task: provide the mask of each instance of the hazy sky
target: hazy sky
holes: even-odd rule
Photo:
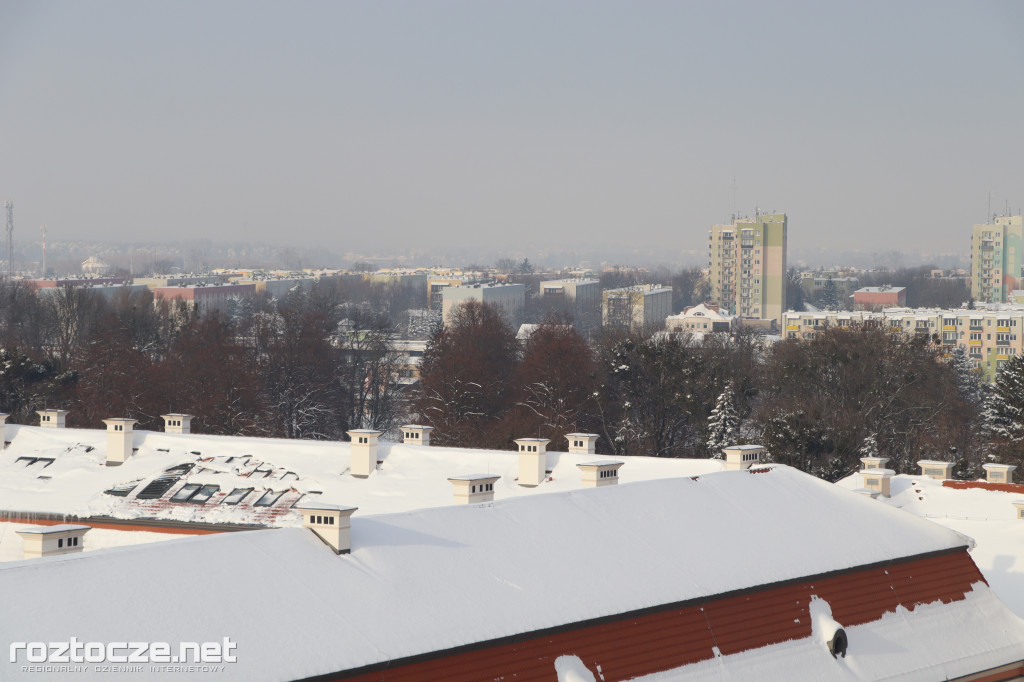
[[[708,225],[730,218],[735,175],[738,210],[775,209],[789,213],[791,247],[967,253],[970,225],[984,219],[989,191],[995,208],[1024,205],[1024,4],[973,2],[510,2],[58,2],[0,2],[0,198],[16,201],[16,239],[34,239],[44,222],[52,239],[82,238],[148,240],[201,237],[321,243],[339,251],[421,248],[450,241],[475,241],[525,250],[590,241],[613,248],[658,245],[667,253],[704,248]]]

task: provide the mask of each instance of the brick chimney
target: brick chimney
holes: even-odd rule
[[[454,485],[454,500],[456,504],[470,504],[494,501],[494,484],[501,476],[488,474],[469,474],[469,475],[449,477],[448,481]]]
[[[535,487],[545,480],[547,475],[546,464],[546,446],[551,441],[547,439],[535,438],[515,439],[519,451],[518,472],[518,485],[525,487]]]
[[[294,506],[303,516],[303,527],[309,529],[333,549],[336,554],[348,554],[351,548],[350,529],[350,517],[358,507],[349,507],[314,501],[308,501],[302,500]]]
[[[928,460],[922,460],[917,462],[921,470],[921,475],[927,477],[940,481],[949,480],[952,476],[952,470],[954,465],[952,462]]]
[[[351,441],[351,455],[350,472],[354,477],[367,478],[377,467],[377,441],[382,432],[370,429],[356,429],[347,432]]]
[[[587,488],[601,487],[611,485],[617,485],[618,481],[618,470],[623,466],[624,462],[619,460],[603,460],[578,464],[576,466],[582,471],[582,487]]]
[[[401,427],[403,436],[403,443],[429,446],[430,440],[430,432],[435,428],[430,426],[416,425],[406,425]]]
[[[865,489],[877,491],[881,497],[890,497],[891,478],[895,475],[895,471],[890,469],[879,468],[877,469],[864,469],[859,472],[862,477]]]
[[[69,412],[68,410],[54,409],[47,408],[36,412],[40,417],[40,426],[46,428],[65,428],[65,422],[66,416]]]
[[[107,427],[107,453],[105,465],[110,466],[118,466],[124,463],[133,453],[133,427],[137,420],[124,418],[112,418],[103,420]]]
[[[1004,484],[1007,483],[1012,483],[1012,478],[1013,472],[1017,467],[1014,465],[987,463],[982,465],[986,472],[986,478],[988,482]]]
[[[566,435],[569,444],[568,453],[591,454],[595,454],[596,450],[596,442],[600,435],[597,434],[583,433],[571,433]]]
[[[194,416],[190,414],[174,413],[162,415],[161,416],[165,423],[165,433],[186,434],[190,434],[190,423]]]
[[[24,540],[24,558],[35,558],[73,553],[82,551],[84,534],[90,530],[91,526],[68,524],[61,524],[49,526],[35,526],[15,531]]]
[[[758,463],[765,450],[764,446],[754,445],[736,445],[728,447],[722,449],[726,461],[725,470],[729,471],[749,469],[751,465]]]

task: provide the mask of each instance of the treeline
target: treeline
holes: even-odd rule
[[[183,412],[197,415],[192,425],[200,433],[342,439],[349,428],[391,428],[403,415],[403,395],[394,380],[401,358],[391,343],[397,324],[389,312],[423,304],[424,293],[404,287],[376,285],[354,278],[322,280],[307,288],[296,287],[281,301],[264,295],[238,301],[220,311],[199,311],[182,303],[154,302],[151,292],[125,292],[109,301],[85,288],[62,288],[39,295],[16,282],[0,282],[0,406],[12,423],[37,424],[36,409],[58,407],[70,410],[67,425],[96,428],[105,417],[137,418],[140,428],[161,429],[160,413]]]
[[[859,469],[861,456],[882,453],[897,472],[916,472],[918,459],[955,460],[959,477],[978,477],[985,460],[1017,461],[1024,410],[1003,409],[1001,432],[982,413],[993,411],[992,400],[961,351],[948,358],[926,342],[892,334],[882,328],[828,329],[810,341],[786,340],[771,344],[750,331],[727,337],[607,330],[590,345],[571,327],[552,320],[545,323],[521,346],[497,313],[485,305],[463,305],[453,323],[437,333],[430,342],[421,369],[421,389],[413,406],[423,421],[435,427],[432,442],[467,447],[511,448],[516,437],[549,437],[556,448],[564,447],[567,432],[600,433],[599,451],[610,454],[673,457],[718,457],[723,444],[754,443],[766,445],[773,459],[832,481]]]

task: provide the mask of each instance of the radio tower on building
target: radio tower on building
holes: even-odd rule
[[[14,221],[13,217],[14,211],[14,202],[9,200],[5,202],[6,214],[7,253],[8,265],[8,277],[13,277],[13,239]]]

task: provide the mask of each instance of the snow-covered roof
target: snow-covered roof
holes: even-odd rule
[[[482,470],[502,477],[494,491],[496,499],[578,489],[582,479],[576,464],[594,460],[594,454],[547,451],[546,460],[550,478],[534,489],[518,486],[518,453],[514,451],[478,450],[378,441],[377,455],[382,464],[365,480],[349,475],[351,443],[347,442],[172,434],[135,429],[132,441],[137,452],[119,467],[105,467],[107,440],[106,429],[51,429],[7,424],[5,433],[10,445],[0,453],[0,511],[116,517],[122,519],[152,518],[220,523],[298,526],[302,520],[290,507],[305,496],[359,507],[358,515],[394,512],[453,504],[448,477]],[[709,473],[723,468],[722,461],[631,456],[619,474],[622,482]],[[200,505],[195,498],[172,500],[186,486],[215,486],[219,489]],[[282,493],[271,506],[256,506],[266,492]],[[160,489],[160,482],[167,485],[159,495],[145,499]]]
[[[58,524],[49,526],[38,526],[22,528],[16,532],[26,534],[40,534],[44,535],[54,533],[67,532],[85,530],[90,530],[91,526],[76,524]]]
[[[995,592],[1015,613],[1024,617],[1024,573],[1020,568],[1020,558],[1024,556],[1024,521],[1018,519],[1012,503],[1020,498],[1019,492],[1001,492],[981,488],[963,489],[944,486],[943,482],[920,475],[896,475],[891,480],[891,496],[878,498],[878,502],[927,519],[973,539],[976,545],[971,551],[972,557]],[[862,485],[862,476],[858,472],[838,482],[838,486],[854,490]]]
[[[20,617],[0,620],[1,641],[123,641],[128,632],[133,641],[220,641],[227,635],[237,644],[238,659],[217,677],[221,680],[284,680],[331,673],[675,603],[907,557],[960,550],[965,542],[959,534],[779,465],[767,473],[726,472],[469,505],[351,519],[352,554],[336,556],[312,532],[296,528],[223,534],[0,565],[0,592],[6,610]],[[1021,652],[1024,628],[993,601],[984,601],[985,613],[1006,629],[987,650],[974,647],[985,626],[956,652],[961,659],[989,654],[1011,636]],[[906,641],[864,636],[862,652],[884,658],[904,649]],[[54,604],[74,603],[74,609],[39,609],[37,598],[42,590]],[[0,679],[18,679],[26,673],[4,659]],[[987,588],[979,581],[974,590],[983,601]],[[79,679],[98,679],[101,674],[89,669]],[[960,633],[951,628],[945,638],[961,641]],[[922,619],[922,631],[932,632],[930,619]]]

